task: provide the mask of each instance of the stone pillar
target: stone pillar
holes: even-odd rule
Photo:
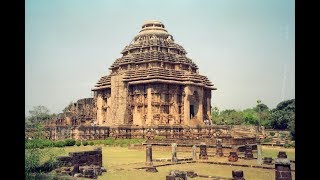
[[[231,152],[230,153],[228,159],[228,161],[233,162],[234,162],[238,161],[238,157],[237,152],[233,152],[235,151]]]
[[[222,145],[221,141],[223,141],[221,139],[217,139],[216,142],[216,155],[222,157],[223,155],[222,149]]]
[[[248,159],[253,159],[252,146],[247,144],[245,146],[245,158]]]
[[[287,157],[286,153],[282,151],[280,151],[278,155],[278,158],[276,158],[275,163],[275,179],[278,180],[292,180],[291,169],[290,165],[290,161]]]
[[[243,171],[241,170],[233,170],[232,173],[232,178],[235,180],[245,180],[244,177]]]
[[[103,104],[103,99],[101,94],[98,94],[97,97],[96,101],[97,107],[97,111],[95,112],[97,112],[96,116],[97,116],[98,125],[101,125],[102,124],[104,119],[103,110],[103,106],[104,102]]]
[[[152,166],[153,165],[152,160],[152,145],[146,145],[146,166]]]
[[[201,143],[200,146],[200,150],[199,159],[208,159],[207,152],[207,147],[205,143]]]
[[[213,122],[210,120],[212,120],[211,107],[211,90],[210,93],[210,97],[208,97],[206,98],[207,104],[207,114],[209,118],[209,119],[211,122],[209,123]]]
[[[184,125],[189,125],[190,123],[190,100],[189,102],[188,97],[190,94],[190,90],[189,86],[185,86],[184,89],[184,94],[185,94],[183,98],[184,106]]]
[[[198,90],[199,100],[199,102],[198,111],[196,115],[198,120],[201,122],[204,122],[203,111],[203,98],[204,92],[202,87],[199,92]]]
[[[284,151],[279,151],[278,156],[276,157],[281,158],[287,158],[286,152]]]
[[[196,152],[196,145],[193,145],[192,150],[192,156],[193,160],[196,160],[197,159]]]
[[[147,165],[146,170],[148,172],[158,172],[158,169],[157,171],[156,167],[153,166],[152,157],[152,145],[148,144],[150,145],[146,145],[146,167]]]
[[[172,143],[172,157],[171,161],[172,163],[176,163],[178,161],[177,156],[177,151],[176,153],[177,149],[177,144],[176,143]]]
[[[180,122],[180,114],[178,113],[179,111],[179,107],[177,101],[178,103],[178,96],[176,92],[174,95],[174,99],[176,102],[175,101],[172,108],[175,110],[173,111],[174,117],[174,123],[173,121],[171,125],[174,124],[179,124]]]
[[[258,141],[257,146],[257,161],[259,165],[262,165],[262,148],[261,143],[262,142]]]
[[[123,80],[124,74],[120,74],[117,76],[111,76],[111,105],[112,103],[111,110],[111,119],[112,125],[119,125],[127,123],[129,119],[128,98],[128,83],[124,82]]]
[[[152,119],[152,96],[151,89],[152,91],[151,86],[150,84],[147,89],[147,102],[148,106],[147,107],[147,114],[146,125],[151,125]]]

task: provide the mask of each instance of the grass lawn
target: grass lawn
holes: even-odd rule
[[[240,167],[221,165],[197,163],[184,164],[165,166],[157,167],[158,173],[149,173],[144,170],[138,170],[133,168],[143,167],[146,159],[145,151],[141,150],[129,149],[125,147],[110,147],[102,145],[103,161],[103,165],[107,170],[107,172],[97,178],[100,179],[119,179],[123,180],[130,179],[149,179],[165,179],[165,176],[168,175],[171,170],[192,170],[201,175],[206,175],[226,177],[231,178],[231,174],[232,170],[238,170],[240,169],[244,171],[244,175],[246,180],[254,179],[271,180],[275,179],[275,174],[274,170],[262,169],[258,168]],[[275,158],[280,150],[282,151],[286,151],[289,159],[294,159],[294,149],[288,149],[276,147],[267,147],[263,146],[263,156],[269,156]],[[68,155],[69,152],[92,150],[95,146],[72,146],[74,147],[54,148],[50,148],[57,153],[55,154],[64,155]],[[153,150],[153,158],[171,158],[171,151],[157,151]],[[177,152],[178,158],[191,156],[191,152]],[[244,164],[251,163],[255,164],[256,160],[246,161],[239,159],[238,163]],[[226,158],[220,159],[221,160],[209,157],[209,160],[222,161],[228,162]],[[154,162],[155,165],[162,163],[160,162]],[[207,178],[198,178],[193,179],[209,179]],[[294,179],[294,173],[292,173],[293,177]]]
[[[285,151],[287,155],[290,160],[295,160],[295,149],[293,148],[287,148],[277,147],[263,146],[262,149],[262,156],[265,157],[269,157],[276,158],[278,154],[279,151]]]

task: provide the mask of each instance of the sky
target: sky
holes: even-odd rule
[[[143,0],[26,0],[25,15],[25,116],[35,106],[43,105],[47,107],[51,113],[59,113],[72,102],[82,98],[94,97],[91,90],[101,77],[109,74],[108,68],[118,58],[122,56],[121,52],[139,32],[144,21],[149,20],[159,20],[165,25],[167,30],[174,38],[175,42],[184,47],[188,56],[198,65],[200,74],[208,77],[217,89],[212,92],[212,107],[217,107],[221,110],[230,109],[242,110],[256,106],[259,99],[270,108],[274,108],[281,101],[295,98],[295,5],[293,0],[191,0],[163,0],[159,1]]]

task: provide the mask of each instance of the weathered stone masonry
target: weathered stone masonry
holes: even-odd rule
[[[117,59],[109,68],[111,74],[101,77],[92,90],[94,94],[94,98],[85,98],[69,105],[56,119],[46,122],[45,126],[48,138],[55,140],[69,138],[80,140],[103,139],[108,137],[119,138],[144,138],[151,142],[158,136],[165,137],[168,142],[173,140],[177,143],[189,142],[193,144],[198,144],[199,140],[208,144],[212,144],[216,138],[222,139],[222,144],[253,144],[255,138],[252,132],[244,131],[238,135],[230,127],[211,125],[211,92],[216,89],[206,76],[200,75],[197,65],[191,59],[187,57],[185,49],[174,41],[173,36],[169,34],[162,23],[158,21],[148,21],[142,25],[142,29],[122,51],[122,57]]]
[[[97,121],[99,125],[116,126],[126,124],[141,126],[160,125],[186,125],[193,126],[204,123],[204,120],[211,120],[211,90],[215,90],[212,83],[204,76],[199,74],[197,65],[190,59],[186,57],[186,52],[183,47],[175,43],[173,37],[167,31],[162,23],[158,21],[148,21],[143,25],[141,30],[128,46],[121,52],[123,56],[115,61],[110,68],[110,75],[102,77],[92,90],[95,92],[95,98],[97,102]]]

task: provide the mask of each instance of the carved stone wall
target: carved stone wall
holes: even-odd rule
[[[85,125],[89,125],[95,121],[97,113],[96,108],[96,99],[92,98],[83,98],[85,99],[81,99],[74,103],[72,103],[66,107],[63,111],[64,112],[59,114],[56,118],[49,120],[45,122],[45,126],[68,126]]]
[[[70,137],[77,140],[82,140],[105,139],[108,137],[115,138],[115,139],[120,138],[124,139],[131,138],[145,138],[147,143],[165,143],[169,144],[173,143],[184,144],[198,144],[202,141],[208,145],[215,145],[217,139],[221,139],[221,144],[226,145],[234,145],[255,144],[255,137],[242,137],[239,144],[239,138],[235,138],[231,135],[233,130],[227,126],[206,126],[194,128],[179,126],[149,126],[143,127],[121,126],[114,127],[102,126],[98,126],[94,127],[90,126],[83,126],[75,127],[71,128],[67,126],[49,127],[46,128],[47,133],[49,139],[57,140],[61,139],[70,138]]]

